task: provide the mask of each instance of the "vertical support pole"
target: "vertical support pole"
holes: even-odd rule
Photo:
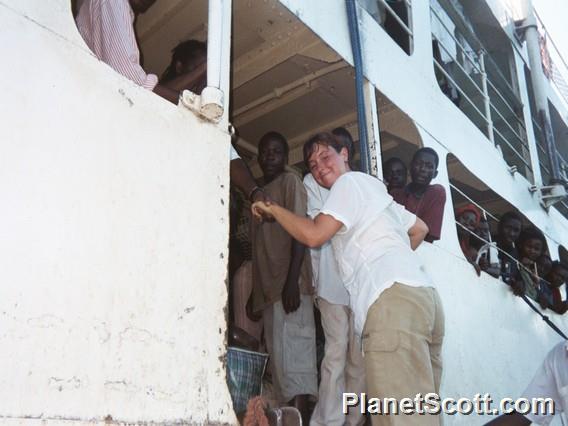
[[[355,73],[355,83],[357,107],[358,125],[359,140],[361,159],[361,171],[365,173],[369,172],[369,161],[367,149],[367,129],[365,107],[365,103],[363,91],[364,78],[363,73],[363,69],[362,52],[357,13],[357,6],[354,0],[346,0],[346,8],[347,16]]]
[[[525,33],[525,37],[531,72],[531,78],[533,87],[537,116],[545,138],[547,154],[549,158],[551,173],[551,185],[557,184],[561,184],[563,181],[561,177],[560,166],[553,132],[550,117],[548,102],[547,80],[542,69],[542,63],[540,49],[540,40],[536,18],[531,4],[529,10],[529,14],[524,23]]]
[[[223,57],[225,53],[223,43],[226,38],[226,32],[230,33],[230,20],[229,27],[225,28],[224,12],[228,5],[230,12],[231,1],[219,0],[209,0],[208,9],[208,38],[207,42],[208,46],[207,59],[207,87],[202,91],[201,98],[201,113],[205,116],[213,120],[220,120],[224,113],[225,108],[224,101],[224,95],[221,85]]]
[[[221,121],[223,128],[227,128],[229,123],[230,82],[231,80],[231,51],[232,29],[232,0],[222,0],[223,11],[222,24],[223,28],[221,44],[221,58],[220,81],[220,89],[224,95],[224,105],[223,114]]]
[[[527,149],[523,148],[523,155],[526,151],[526,158],[531,165],[532,173],[532,184],[538,187],[543,185],[542,173],[539,161],[538,142],[532,122],[532,117],[528,87],[528,83],[524,68],[524,62],[517,50],[513,49],[513,62],[512,67],[517,78],[517,83],[518,91],[522,105],[522,110],[525,127],[524,131],[526,135],[527,141]]]
[[[484,102],[484,111],[485,117],[487,124],[487,136],[491,142],[495,143],[494,137],[493,124],[491,116],[491,106],[489,94],[488,92],[487,75],[485,68],[485,60],[484,62],[485,51],[481,50],[478,53],[480,69],[481,71],[481,79],[482,87]]]
[[[376,94],[375,88],[372,83],[365,79],[364,88],[365,108],[368,139],[367,143],[369,160],[369,174],[382,179],[382,159],[380,145],[380,130]]]

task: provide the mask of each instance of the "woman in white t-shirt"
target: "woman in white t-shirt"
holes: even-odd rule
[[[420,260],[414,251],[428,233],[428,228],[423,221],[394,201],[381,181],[369,175],[349,170],[347,150],[330,133],[318,133],[304,145],[304,160],[317,183],[331,191],[316,219],[298,216],[276,204],[259,202],[253,205],[253,214],[258,218],[274,217],[294,238],[310,247],[318,247],[330,239],[341,275],[350,296],[350,306],[355,316],[355,331],[362,336],[368,391],[368,397],[415,398],[417,394],[438,393],[442,369],[441,348],[444,332],[444,318],[440,299],[429,278],[422,269]],[[373,417],[373,424],[439,425],[439,416],[390,416],[378,415]]]

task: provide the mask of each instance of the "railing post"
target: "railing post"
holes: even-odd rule
[[[368,154],[370,162],[369,167],[369,174],[382,179],[382,160],[380,142],[380,132],[378,111],[376,94],[374,85],[369,81],[365,79],[364,87],[364,91],[367,120],[366,119],[368,139]]]
[[[490,99],[488,91],[487,76],[484,59],[485,51],[481,49],[478,53],[479,61],[479,65],[481,73],[481,79],[483,96],[484,104],[484,111],[487,124],[487,136],[491,142],[495,143],[494,137],[493,124],[491,116],[491,106]]]

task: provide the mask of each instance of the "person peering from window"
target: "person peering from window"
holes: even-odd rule
[[[498,225],[497,246],[500,250],[499,255],[501,266],[501,278],[508,284],[510,280],[510,277],[517,274],[517,268],[515,260],[518,259],[519,255],[516,247],[516,243],[522,230],[522,219],[520,215],[513,211],[507,211],[501,218]]]
[[[117,72],[143,87],[174,103],[178,102],[179,94],[182,90],[191,88],[201,79],[207,67],[203,63],[193,70],[181,74],[163,84],[159,83],[156,75],[146,73],[140,63],[140,53],[136,37],[134,24],[137,16],[144,13],[155,4],[155,0],[83,0],[78,6],[78,11],[76,22],[79,32],[90,49],[99,59],[107,64]]]
[[[526,295],[532,299],[539,302],[540,306],[545,308],[547,304],[546,300],[550,297],[547,293],[547,287],[543,286],[536,272],[536,262],[539,257],[542,256],[546,248],[546,241],[544,235],[537,228],[530,227],[523,230],[520,235],[517,242],[519,254],[519,259],[520,266],[517,274],[511,277],[510,285],[514,293],[519,296]]]
[[[476,265],[475,261],[477,256],[477,251],[475,247],[471,245],[472,241],[479,224],[481,216],[479,209],[474,204],[468,204],[457,209],[455,213],[456,220],[458,224],[457,229],[459,244],[467,260],[471,263]]]
[[[172,55],[170,64],[161,77],[160,82],[164,84],[177,78],[182,75],[193,72],[206,64],[207,58],[207,47],[206,43],[192,39],[179,43],[172,51]],[[188,89],[197,94],[201,93],[207,82],[206,73],[202,73],[199,79],[196,80],[193,86]]]
[[[410,166],[410,170],[411,182],[402,189],[393,189],[391,194],[395,201],[404,206],[409,211],[417,216],[425,222],[429,229],[429,232],[424,241],[432,242],[440,239],[446,195],[444,187],[438,184],[431,184],[431,182],[438,174],[439,157],[435,150],[428,147],[418,149],[414,154]]]
[[[384,163],[383,168],[383,181],[387,186],[388,192],[392,195],[393,190],[402,189],[404,188],[407,182],[407,169],[406,165],[403,160],[397,157],[391,157]]]
[[[552,303],[550,307],[553,311],[559,314],[564,314],[568,309],[568,266],[559,261],[553,261],[550,272],[546,277],[550,287],[552,295]],[[561,289],[563,285],[567,296],[566,300],[562,300],[562,296]]]

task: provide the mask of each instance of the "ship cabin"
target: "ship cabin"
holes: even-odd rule
[[[203,93],[184,92],[177,106],[138,86],[95,58],[79,35],[73,19],[79,4],[65,0],[34,1],[4,0],[0,2],[0,48],[7,73],[2,80],[4,129],[2,183],[4,226],[0,246],[5,267],[1,301],[4,324],[2,357],[10,367],[2,379],[0,417],[18,419],[217,424],[236,422],[225,380],[226,334],[229,302],[230,216],[229,145],[231,141],[256,178],[262,174],[256,160],[259,137],[272,130],[285,134],[290,147],[288,168],[301,176],[307,172],[302,156],[302,144],[313,134],[344,126],[356,141],[355,168],[382,178],[384,161],[396,156],[408,165],[418,147],[432,147],[439,156],[438,174],[432,182],[444,186],[447,197],[440,240],[419,247],[424,267],[436,284],[447,312],[442,395],[456,397],[488,393],[495,399],[519,395],[544,356],[561,337],[542,318],[543,314],[559,329],[568,332],[568,317],[515,296],[502,278],[477,272],[461,250],[455,210],[472,203],[488,222],[492,241],[497,235],[500,218],[511,210],[521,215],[523,227],[536,227],[545,235],[549,258],[568,263],[568,203],[565,190],[568,174],[568,68],[531,5],[504,0],[356,0],[351,25],[344,0],[159,0],[135,22],[144,70],[160,77],[169,65],[173,47],[189,38],[207,43],[207,87]],[[447,424],[471,424],[470,417],[448,416]]]

